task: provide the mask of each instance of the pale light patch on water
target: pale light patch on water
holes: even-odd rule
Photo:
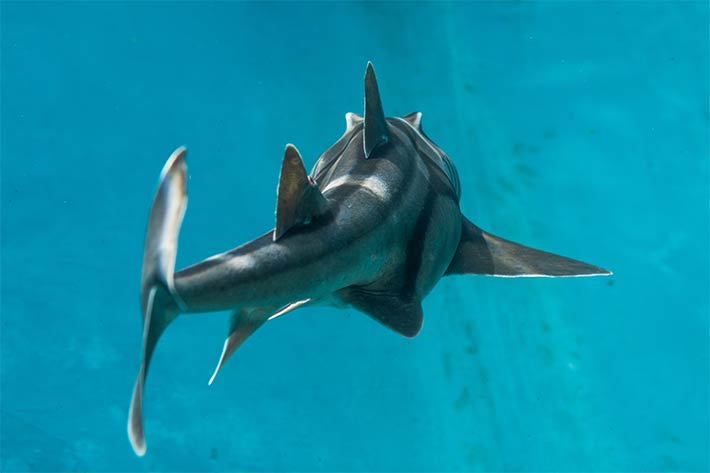
[[[98,336],[92,336],[87,343],[81,344],[80,353],[84,363],[88,369],[95,370],[105,369],[121,360],[120,355],[113,345],[109,343],[105,340]]]

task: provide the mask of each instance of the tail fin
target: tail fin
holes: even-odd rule
[[[128,421],[128,435],[135,453],[140,456],[144,455],[146,448],[142,418],[142,407],[143,387],[152,355],[159,338],[168,325],[175,319],[184,305],[175,291],[173,275],[177,249],[177,239],[187,202],[186,187],[187,172],[185,162],[186,148],[180,147],[170,156],[161,173],[159,185],[151,208],[146,236],[141,282],[141,304],[144,321],[143,344],[143,358],[133,392]]]
[[[479,274],[506,277],[560,277],[583,276],[597,276],[612,275],[610,271],[585,263],[562,256],[530,248],[492,235],[480,229],[464,217],[461,240],[459,246],[446,274]]]

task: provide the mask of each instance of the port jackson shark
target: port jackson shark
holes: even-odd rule
[[[222,353],[210,383],[233,352],[256,330],[266,322],[307,305],[322,304],[355,308],[405,337],[415,337],[421,328],[423,316],[421,301],[444,275],[469,274],[509,277],[558,277],[610,275],[610,271],[575,260],[526,247],[487,233],[463,216],[459,207],[461,192],[458,175],[451,159],[422,131],[420,112],[398,117],[385,117],[372,64],[368,63],[365,76],[365,116],[347,113],[345,134],[320,156],[309,175],[295,146],[286,145],[278,183],[275,228],[253,241],[179,271],[174,272],[178,235],[187,203],[186,148],[177,148],[164,166],[148,220],[141,280],[141,306],[143,317],[143,356],[133,393],[128,420],[128,435],[135,453],[142,456],[146,450],[142,416],[143,389],[150,360],[162,332],[181,314],[229,310],[233,311]]]

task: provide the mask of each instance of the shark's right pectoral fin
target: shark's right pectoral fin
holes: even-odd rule
[[[179,313],[182,303],[175,291],[173,277],[178,235],[187,202],[186,181],[185,148],[179,148],[171,156],[166,163],[161,174],[159,185],[151,208],[146,236],[141,282],[141,303],[144,321],[143,338],[143,356],[134,388],[129,412],[128,427],[128,434],[132,447],[137,455],[142,456],[146,450],[142,416],[143,389],[148,368],[156,345],[160,336]]]
[[[494,236],[480,229],[464,217],[461,240],[458,248],[446,274],[476,274],[507,277],[561,277],[611,275],[610,271],[579,261],[558,255],[534,249]]]
[[[419,333],[424,318],[420,300],[409,300],[393,294],[367,291],[359,287],[349,287],[337,292],[336,295],[345,303],[370,316],[389,328],[406,337],[413,338]]]
[[[277,194],[276,223],[273,235],[273,241],[277,241],[290,229],[295,226],[308,223],[314,218],[321,216],[329,211],[329,205],[327,200],[322,194],[317,184],[307,174],[300,154],[294,145],[288,144],[285,151],[281,169]]]

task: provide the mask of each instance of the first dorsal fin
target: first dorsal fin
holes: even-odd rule
[[[505,277],[558,277],[611,275],[610,271],[585,263],[562,256],[530,248],[492,235],[482,230],[464,217],[461,240],[459,246],[446,274],[478,274]]]
[[[273,235],[273,241],[277,240],[292,227],[301,224],[306,224],[313,218],[326,213],[328,209],[328,202],[319,189],[317,184],[307,175],[300,153],[293,145],[287,144],[280,173],[277,197],[276,218],[276,223]]]
[[[389,140],[389,134],[386,120],[383,109],[373,66],[371,62],[368,62],[365,78],[365,96],[364,141],[363,139],[365,158],[369,158],[374,150],[379,146],[386,144]]]

